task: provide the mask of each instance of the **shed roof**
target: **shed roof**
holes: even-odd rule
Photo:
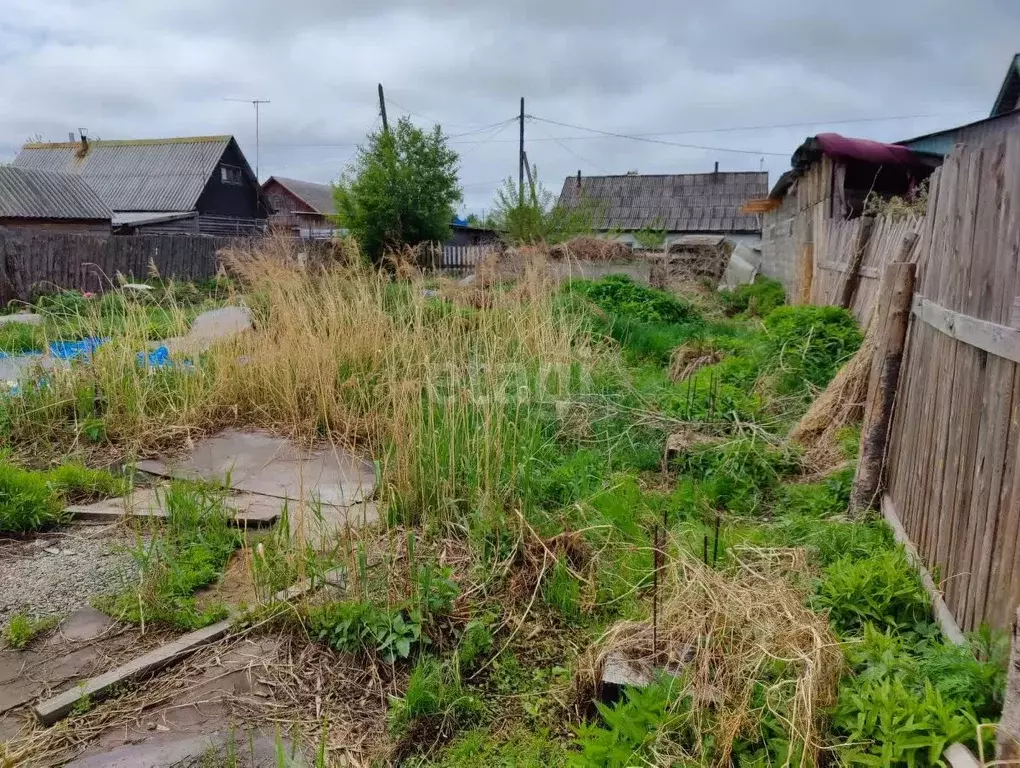
[[[263,185],[264,190],[268,188],[271,183],[275,182],[313,209],[317,213],[327,216],[336,214],[332,185],[300,180],[277,176],[271,176]]]
[[[179,211],[194,209],[202,192],[233,137],[225,135],[175,138],[128,140],[97,140],[88,142],[30,143],[25,145],[14,161],[15,167],[77,174],[86,180],[113,211]],[[88,149],[82,154],[83,145]]]
[[[41,219],[110,220],[113,214],[96,192],[78,175],[19,168],[12,166],[0,166],[0,217]]]
[[[718,172],[696,174],[597,176],[582,177],[579,188],[577,176],[566,177],[558,204],[573,206],[582,198],[594,202],[598,213],[597,228],[601,230],[618,229],[622,230],[661,229],[671,232],[759,232],[761,227],[758,215],[742,213],[740,208],[748,198],[765,196],[768,192],[768,172]]]
[[[993,105],[990,116],[995,117],[1017,109],[1020,105],[1020,53],[1013,56],[999,92]]]

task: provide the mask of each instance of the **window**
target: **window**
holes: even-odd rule
[[[220,166],[222,183],[226,184],[239,185],[243,184],[243,176],[241,168],[224,164]]]

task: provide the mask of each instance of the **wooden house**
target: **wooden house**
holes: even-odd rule
[[[14,160],[13,167],[77,175],[86,182],[113,213],[113,225],[117,232],[185,232],[222,235],[251,233],[263,230],[269,210],[260,185],[233,136],[211,136],[129,140],[90,140],[83,136],[80,141],[27,143]]]

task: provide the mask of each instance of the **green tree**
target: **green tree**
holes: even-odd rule
[[[415,126],[406,118],[401,118],[393,130],[368,134],[366,146],[359,146],[356,158],[334,188],[337,223],[356,237],[364,252],[374,261],[379,261],[387,249],[427,242],[443,241],[450,236],[450,224],[462,195],[457,175],[458,155],[450,149],[439,124],[428,133]]]
[[[558,204],[553,194],[537,181],[537,168],[531,173],[535,181],[534,189],[525,189],[523,196],[512,178],[508,178],[497,192],[490,218],[491,225],[502,233],[504,239],[513,244],[559,243],[577,235],[593,233],[600,214],[600,208],[590,200],[584,199],[571,206],[562,206]]]

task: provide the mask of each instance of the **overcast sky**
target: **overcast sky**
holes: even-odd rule
[[[224,98],[270,99],[261,111],[260,177],[275,174],[325,182],[335,179],[378,118],[376,83],[385,84],[391,121],[407,111],[420,125],[440,121],[460,155],[465,212],[488,208],[499,180],[517,172],[517,123],[500,124],[516,115],[523,95],[529,115],[581,127],[650,137],[676,146],[609,137],[533,119],[526,124],[526,150],[546,184],[557,193],[567,174],[706,172],[718,160],[721,170],[769,170],[771,183],[788,166],[789,156],[804,137],[827,130],[875,139],[897,140],[986,117],[1013,54],[1020,50],[1019,0],[861,0],[849,4],[808,0],[714,0],[709,4],[668,0],[286,0],[130,0],[0,0],[0,160],[9,160],[29,136],[66,141],[68,131],[86,127],[91,136],[110,139],[233,133],[255,166],[254,108]]]

